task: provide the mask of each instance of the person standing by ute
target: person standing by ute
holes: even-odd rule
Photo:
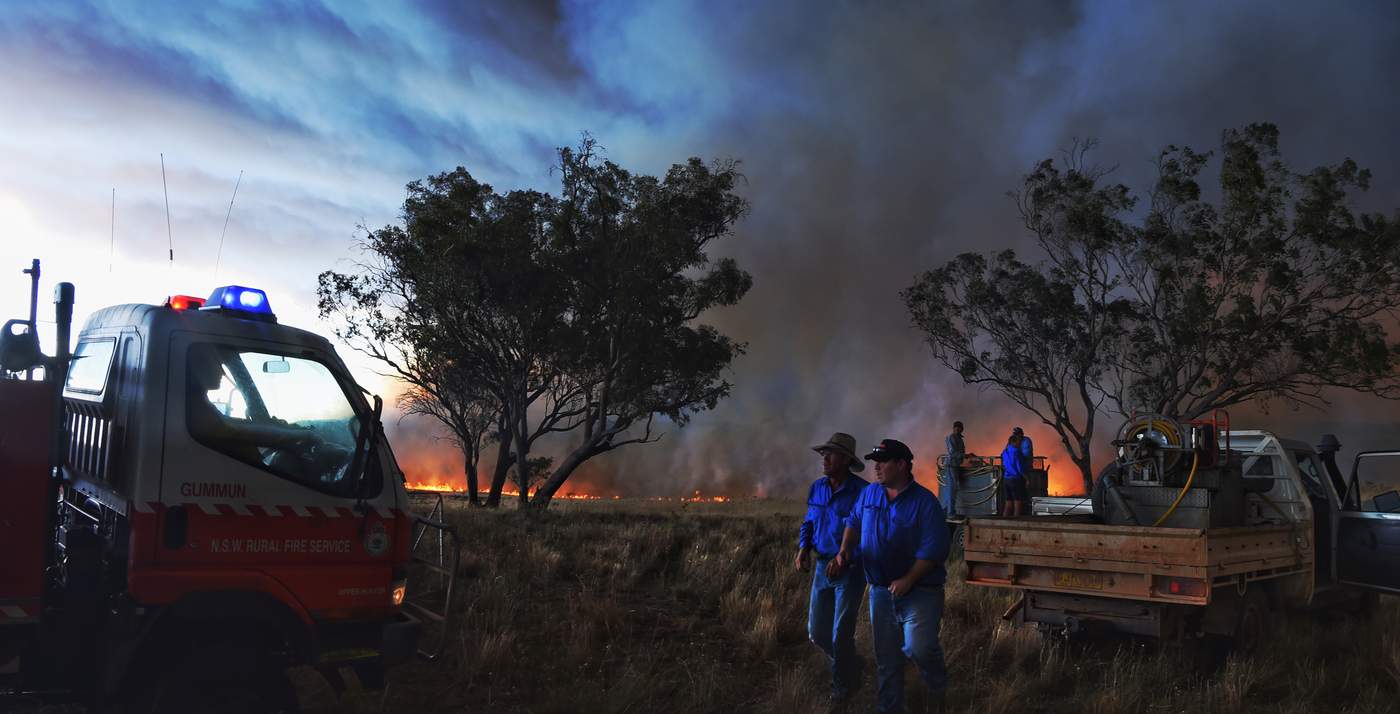
[[[953,421],[952,431],[945,439],[946,461],[946,481],[939,495],[946,515],[950,519],[954,519],[958,516],[957,497],[963,475],[962,466],[966,453],[963,436],[964,426],[961,421]]]
[[[1027,456],[1030,445],[1021,428],[1015,427],[1001,455],[1002,467],[1002,484],[1005,497],[1004,516],[1019,516],[1025,514],[1028,498],[1026,479],[1032,459]]]
[[[798,550],[794,565],[799,571],[807,571],[813,551],[817,559],[810,590],[808,627],[809,637],[829,658],[832,678],[830,701],[837,706],[848,700],[861,685],[862,665],[854,647],[854,634],[859,607],[866,585],[864,574],[859,567],[837,566],[832,562],[840,549],[845,522],[867,482],[851,472],[863,470],[864,465],[856,456],[856,441],[851,435],[837,432],[825,443],[812,447],[821,455],[823,476],[815,481],[809,489],[807,513],[800,527]]]
[[[875,462],[875,482],[866,487],[846,523],[841,549],[833,563],[839,566],[853,563],[858,556],[869,584],[872,633],[878,677],[878,712],[896,714],[904,710],[904,658],[912,659],[928,689],[932,709],[942,711],[948,679],[939,637],[944,598],[945,566],[950,544],[942,508],[933,493],[912,479],[913,454],[905,444],[893,439],[884,439],[864,459]]]
[[[1023,473],[1028,473],[1033,469],[1034,459],[1034,454],[1033,443],[1030,437],[1026,436],[1021,427],[1018,426],[1013,428],[1013,434],[1021,438],[1021,448]]]

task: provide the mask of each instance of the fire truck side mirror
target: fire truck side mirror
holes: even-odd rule
[[[40,349],[37,333],[32,330],[29,322],[25,320],[11,320],[6,322],[0,335],[0,370],[13,372],[26,370],[43,364],[43,356]]]

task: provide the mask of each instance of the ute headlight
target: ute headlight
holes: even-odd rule
[[[407,583],[406,580],[399,580],[394,582],[391,589],[391,602],[394,607],[401,607],[405,599]]]

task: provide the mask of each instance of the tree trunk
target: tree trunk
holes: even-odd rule
[[[485,504],[487,508],[495,508],[499,507],[501,496],[513,458],[510,448],[513,441],[511,431],[502,427],[499,433],[499,440],[493,473],[489,492]]]
[[[549,477],[537,490],[533,502],[534,507],[542,509],[547,508],[553,497],[558,490],[577,467],[591,456],[596,455],[591,445],[584,444],[572,451],[560,464]]]
[[[465,458],[464,465],[469,503],[474,506],[481,505],[479,494],[478,475],[478,464],[479,452],[472,454],[464,453]]]
[[[1087,495],[1093,493],[1093,477],[1091,449],[1092,431],[1086,437],[1080,440],[1080,452],[1083,459],[1075,459],[1075,464],[1079,467],[1084,488],[1084,494]],[[1092,429],[1092,421],[1089,428]]]
[[[1085,489],[1083,493],[1086,495],[1093,493],[1093,478],[1092,465],[1090,460],[1086,459],[1081,462],[1076,460],[1076,464],[1080,469],[1082,481]]]
[[[529,451],[529,431],[528,418],[522,406],[520,417],[515,420],[517,432],[515,436],[517,448],[515,449],[517,476],[519,483],[519,502],[521,510],[528,510],[530,505],[529,498],[529,487],[530,471],[528,463]]]

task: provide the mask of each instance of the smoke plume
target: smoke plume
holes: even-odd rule
[[[625,167],[655,174],[692,155],[742,159],[752,213],[716,251],[736,257],[756,281],[742,304],[706,317],[749,348],[732,370],[733,396],[654,445],[624,448],[587,464],[575,486],[637,495],[707,493],[801,497],[818,466],[810,447],[837,431],[854,433],[863,449],[884,436],[909,442],[924,480],[953,418],[966,422],[971,451],[995,454],[1014,425],[1026,427],[1041,454],[1060,457],[1058,486],[1076,483],[1051,433],[996,393],[969,388],[931,360],[897,296],[920,273],[962,252],[1033,247],[1005,194],[1034,163],[1087,136],[1101,141],[1095,158],[1131,187],[1147,188],[1156,151],[1168,143],[1211,149],[1224,128],[1265,120],[1281,126],[1284,155],[1300,169],[1353,156],[1376,177],[1360,208],[1390,212],[1400,205],[1400,94],[1393,87],[1400,56],[1400,5],[1377,3],[1175,2],[725,3],[466,3],[437,1],[407,7],[162,5],[119,7],[35,4],[0,16],[0,60],[20,70],[0,75],[0,149],[13,160],[0,165],[0,260],[21,267],[35,245],[56,254],[49,274],[79,281],[84,308],[212,287],[212,262],[234,175],[247,171],[229,227],[219,280],[267,287],[283,320],[325,331],[314,318],[314,275],[349,259],[355,226],[394,222],[405,182],[462,165],[498,189],[555,189],[552,151],[587,130]],[[1307,440],[1334,430],[1350,451],[1395,439],[1395,405],[1341,394],[1330,412],[1235,413],[1235,425],[1272,427]],[[460,478],[460,461],[419,421],[392,425],[404,461]],[[166,223],[155,159],[167,153],[178,263],[166,267]],[[109,193],[115,184],[116,248],[109,247]]]

